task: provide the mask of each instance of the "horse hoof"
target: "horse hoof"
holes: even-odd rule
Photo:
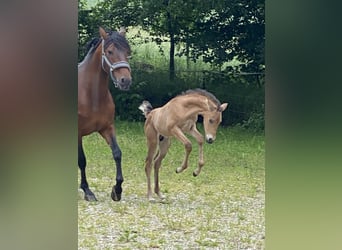
[[[94,194],[85,194],[84,197],[85,200],[88,201],[97,201],[97,200]]]
[[[196,177],[198,176],[198,173],[197,175],[194,171],[193,174],[193,176]]]
[[[114,192],[112,192],[111,195],[112,200],[115,201],[120,201],[121,199],[121,194],[117,194]]]
[[[113,201],[120,201],[121,199],[122,188],[120,187],[116,188],[118,187],[114,186],[111,193],[111,197]]]

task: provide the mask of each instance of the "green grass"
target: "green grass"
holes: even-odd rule
[[[167,197],[164,201],[149,202],[146,197],[146,179],[144,169],[144,162],[147,152],[143,130],[143,123],[132,123],[117,121],[116,125],[118,142],[122,151],[122,162],[124,178],[122,200],[118,202],[113,202],[110,197],[111,188],[115,179],[115,167],[110,150],[103,139],[97,133],[84,138],[84,148],[87,159],[87,174],[89,184],[99,201],[90,203],[83,200],[83,193],[80,189],[78,196],[78,211],[79,249],[239,249],[264,249],[265,226],[264,213],[265,198],[264,137],[238,128],[219,128],[216,141],[213,145],[205,144],[204,149],[205,164],[199,176],[193,178],[192,173],[197,166],[198,148],[193,139],[193,150],[191,154],[189,168],[182,173],[176,174],[175,169],[180,165],[184,155],[183,145],[174,139],[168,154],[161,165],[160,180],[161,189]],[[199,125],[199,131],[203,130]]]

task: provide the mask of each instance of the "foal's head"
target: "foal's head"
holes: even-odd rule
[[[104,29],[100,27],[99,30],[100,35],[103,40],[102,45],[102,62],[104,70],[110,75],[114,83],[119,89],[124,90],[128,90],[132,82],[130,67],[127,61],[129,57],[131,52],[130,47],[125,37],[125,33],[124,29],[119,32],[112,32],[108,34]]]
[[[222,112],[226,109],[228,105],[227,103],[223,103],[214,110],[212,111],[206,111],[202,113],[205,133],[205,138],[208,143],[213,143],[216,138],[216,135],[217,129],[222,120]]]

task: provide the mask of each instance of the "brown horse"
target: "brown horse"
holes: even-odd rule
[[[147,198],[152,201],[152,194],[150,177],[152,164],[154,160],[154,165],[155,193],[162,199],[164,197],[159,188],[159,170],[162,161],[167,153],[170,146],[170,138],[174,137],[183,143],[185,150],[185,157],[180,167],[175,170],[178,174],[188,167],[188,158],[192,149],[192,145],[189,139],[185,136],[183,132],[187,133],[195,138],[199,146],[199,157],[198,168],[193,172],[193,176],[197,176],[201,171],[204,164],[203,155],[203,137],[196,128],[196,123],[198,115],[202,115],[203,119],[206,141],[211,144],[215,139],[218,126],[222,120],[222,112],[227,108],[228,104],[226,103],[221,104],[213,94],[201,89],[196,89],[187,91],[181,95],[175,97],[162,107],[154,109],[148,101],[144,101],[139,107],[146,118],[144,129],[145,135],[147,139],[148,152],[146,157],[145,170],[147,178]]]
[[[127,60],[131,52],[129,44],[123,35],[124,31],[107,33],[100,26],[99,31],[101,38],[95,38],[89,44],[89,50],[83,61],[78,65],[78,163],[81,174],[81,182],[80,186],[83,190],[85,200],[92,201],[98,200],[89,188],[86,176],[86,160],[82,144],[82,137],[98,131],[106,141],[112,150],[112,154],[116,164],[116,185],[113,186],[111,196],[114,201],[119,201],[121,198],[123,177],[121,166],[121,151],[116,140],[114,125],[115,106],[110,92],[108,88],[109,75],[115,86],[122,90],[128,90],[132,81],[130,72],[131,70]]]

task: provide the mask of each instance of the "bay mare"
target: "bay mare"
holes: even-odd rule
[[[121,151],[117,142],[114,125],[115,105],[108,87],[110,77],[115,86],[122,90],[128,90],[132,82],[131,75],[131,70],[127,60],[131,52],[130,47],[124,35],[124,29],[119,32],[114,31],[108,33],[100,26],[99,31],[100,38],[93,39],[89,44],[88,52],[84,59],[78,66],[78,163],[81,174],[81,182],[80,186],[84,192],[84,199],[90,201],[97,201],[96,197],[89,187],[86,176],[86,159],[82,144],[82,137],[97,131],[106,141],[111,149],[116,166],[116,183],[112,189],[111,196],[114,201],[119,201],[121,198],[123,178],[121,163]]]
[[[147,196],[149,200],[153,200],[150,177],[153,161],[154,163],[154,176],[155,186],[154,191],[162,200],[164,197],[159,188],[159,170],[162,161],[166,155],[170,146],[170,138],[175,137],[184,145],[185,151],[185,156],[181,166],[176,169],[176,173],[179,173],[188,167],[188,161],[189,155],[192,150],[192,145],[190,140],[186,137],[184,133],[189,134],[195,138],[199,146],[199,154],[198,167],[193,171],[193,176],[199,175],[204,164],[203,153],[203,145],[204,139],[196,127],[197,116],[202,114],[205,133],[205,139],[209,144],[213,143],[216,138],[216,132],[218,127],[222,120],[222,112],[227,108],[228,104],[226,103],[221,104],[213,94],[201,89],[189,90],[178,96],[172,99],[162,107],[153,109],[151,104],[147,101],[144,101],[139,108],[142,111],[146,118],[144,130],[147,141],[148,151],[145,164],[145,171],[147,179]]]

